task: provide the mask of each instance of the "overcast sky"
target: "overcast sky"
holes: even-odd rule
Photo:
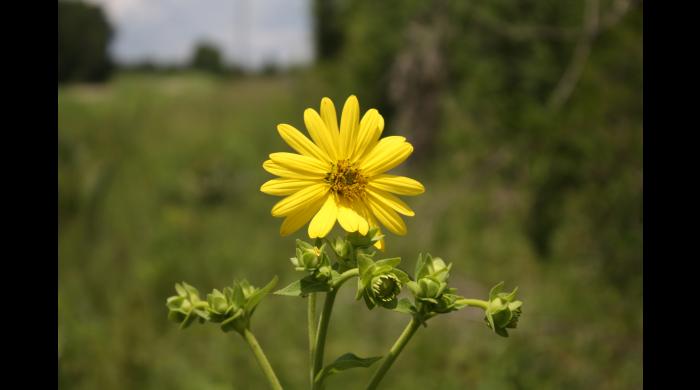
[[[89,0],[89,2],[103,5],[110,21],[117,29],[111,50],[118,62],[130,63],[147,59],[163,62],[183,62],[189,58],[195,43],[202,40],[213,42],[220,47],[227,62],[240,64],[249,67],[258,67],[269,62],[285,65],[308,63],[313,58],[312,31],[310,9],[310,0]]]

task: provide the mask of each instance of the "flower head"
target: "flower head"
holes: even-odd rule
[[[344,230],[366,235],[371,227],[379,227],[379,223],[395,234],[402,235],[406,234],[406,226],[400,215],[414,216],[413,210],[395,195],[418,195],[424,192],[424,186],[414,179],[384,173],[400,165],[413,152],[413,146],[400,136],[391,136],[380,139],[384,126],[384,120],[376,109],[370,109],[360,118],[359,102],[355,96],[350,96],[345,103],[339,126],[337,120],[335,107],[330,99],[325,98],[321,100],[320,114],[310,107],[304,111],[304,121],[311,140],[289,124],[278,124],[278,131],[283,140],[298,153],[272,153],[263,164],[264,170],[280,177],[266,182],[260,188],[266,194],[285,197],[272,208],[272,216],[285,218],[280,229],[282,236],[291,234],[309,222],[308,233],[311,238],[326,237],[337,221]],[[383,249],[383,239],[374,245]]]

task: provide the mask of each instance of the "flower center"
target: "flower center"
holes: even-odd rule
[[[375,297],[384,302],[390,302],[401,292],[401,282],[394,274],[384,274],[376,277],[371,281],[372,292],[374,293]]]
[[[360,198],[364,193],[364,189],[367,183],[367,179],[355,165],[346,160],[340,160],[337,164],[333,164],[331,170],[325,177],[325,181],[330,184],[332,192],[348,200],[355,200]]]

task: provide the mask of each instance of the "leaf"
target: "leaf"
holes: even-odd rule
[[[415,312],[415,308],[411,302],[407,298],[403,298],[399,300],[397,306],[392,310],[402,313],[408,314],[412,314]]]
[[[359,254],[357,257],[357,261],[359,272],[359,276],[360,280],[363,280],[363,283],[368,283],[368,276],[373,268],[374,261],[368,256],[364,254]]]
[[[400,280],[402,284],[406,284],[411,281],[407,273],[397,268],[396,268],[392,270],[392,273]]]
[[[501,281],[493,287],[492,288],[490,291],[489,295],[489,299],[490,301],[494,299],[502,289],[504,285],[504,281]]]
[[[324,292],[331,291],[327,281],[321,281],[316,279],[310,275],[308,276],[296,281],[281,289],[274,292],[275,295],[294,296],[304,296],[313,292]]]
[[[367,368],[382,358],[382,356],[378,356],[366,358],[359,357],[352,353],[346,353],[338,358],[332,363],[323,368],[316,376],[315,380],[319,385],[322,384],[326,377],[340,371],[358,367]]]
[[[249,314],[269,292],[276,285],[278,281],[278,277],[275,275],[271,281],[261,289],[257,290],[250,296],[245,304],[244,309]]]
[[[375,263],[378,266],[388,265],[392,268],[396,267],[401,262],[401,258],[399,257],[393,257],[395,258],[390,258],[379,260]]]
[[[242,287],[239,283],[234,282],[233,289],[233,303],[236,308],[239,308],[243,306],[245,299],[245,298]]]

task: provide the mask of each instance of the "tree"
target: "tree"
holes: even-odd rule
[[[193,69],[216,74],[221,74],[224,70],[224,65],[223,65],[220,51],[214,44],[203,42],[196,45],[190,64]]]
[[[108,50],[108,46],[114,34],[114,29],[109,23],[103,11],[99,6],[91,5],[78,1],[58,1],[59,29],[58,78],[60,82],[79,81],[98,82],[106,80],[112,72],[113,66]]]

